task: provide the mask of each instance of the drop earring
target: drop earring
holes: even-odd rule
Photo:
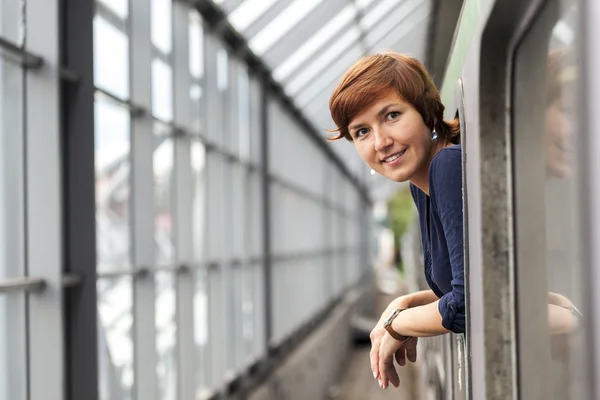
[[[372,169],[370,171],[371,176],[374,176],[375,175],[375,171],[376,170]]]
[[[438,134],[435,129],[432,132],[432,141],[437,141],[438,137]]]

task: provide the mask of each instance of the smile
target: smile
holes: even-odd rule
[[[403,151],[396,153],[382,160],[383,163],[390,165],[397,164],[402,158],[406,151],[406,149],[403,150]]]

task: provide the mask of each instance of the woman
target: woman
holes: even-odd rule
[[[361,158],[376,172],[396,182],[410,181],[411,192],[419,213],[426,278],[431,290],[414,293],[400,297],[392,301],[371,333],[372,348],[370,355],[373,374],[383,389],[391,383],[398,388],[399,380],[393,361],[394,355],[399,365],[404,365],[406,358],[415,362],[417,337],[440,335],[450,332],[465,333],[465,323],[463,244],[462,181],[461,149],[459,144],[459,124],[458,120],[444,121],[443,116],[444,109],[437,89],[423,65],[414,58],[391,52],[361,58],[344,76],[331,96],[330,112],[340,134],[331,140],[345,138],[352,142]]]

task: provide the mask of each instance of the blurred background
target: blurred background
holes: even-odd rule
[[[335,126],[328,111],[329,96],[344,71],[363,55],[386,49],[406,53],[424,62],[442,88],[462,0],[0,0],[0,275],[1,280],[0,322],[0,399],[156,400],[238,398],[267,399],[338,399],[419,398],[419,393],[441,389],[444,364],[453,357],[442,342],[430,341],[430,357],[403,369],[401,388],[382,392],[370,373],[367,335],[390,300],[407,291],[422,288],[419,233],[408,187],[371,174],[348,141],[326,142]]]

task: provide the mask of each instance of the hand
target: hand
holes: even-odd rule
[[[370,356],[371,362],[371,368],[373,372],[374,378],[378,379],[381,387],[387,387],[389,379],[396,388],[399,384],[399,378],[393,365],[392,356],[397,353],[396,360],[400,365],[404,365],[407,356],[411,362],[416,361],[416,346],[417,340],[416,338],[404,344],[392,338],[383,327],[383,323],[394,310],[408,308],[407,300],[405,296],[401,296],[391,302],[383,313],[379,321],[370,334],[372,345]],[[385,354],[389,354],[392,372],[391,378],[386,378],[384,382],[381,378],[380,366],[380,353],[381,349],[385,349]]]
[[[371,351],[371,365],[375,376],[378,380],[381,387],[386,390],[390,382],[394,387],[398,387],[400,383],[400,379],[394,364],[394,357],[399,366],[404,366],[407,358],[410,362],[415,362],[417,357],[417,350],[416,350],[418,338],[413,337],[403,342],[397,340],[392,337],[384,330],[385,334],[380,339],[373,342],[373,347]]]

